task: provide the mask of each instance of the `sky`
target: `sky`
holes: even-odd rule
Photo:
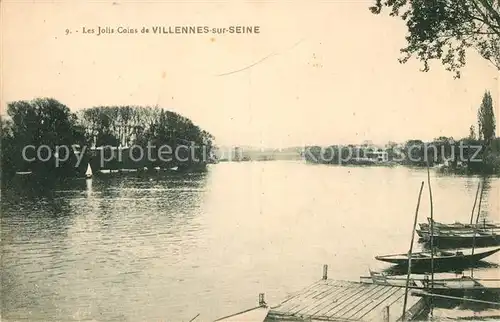
[[[98,105],[158,105],[186,116],[202,128],[212,133],[219,145],[248,145],[266,147],[360,143],[366,140],[382,144],[390,140],[400,142],[413,138],[426,140],[441,136],[463,137],[468,135],[470,125],[477,125],[476,113],[486,89],[492,92],[498,122],[499,72],[473,52],[469,54],[466,68],[462,72],[462,78],[457,80],[439,64],[434,64],[428,73],[420,72],[421,64],[415,59],[406,64],[398,64],[399,51],[405,44],[406,29],[402,21],[387,14],[373,15],[368,10],[372,0],[288,1],[251,2],[245,1],[128,2],[122,1],[7,1],[2,2],[2,27],[1,106],[4,113],[7,102],[42,97],[54,97],[75,111]],[[259,34],[152,34],[152,26],[207,26],[211,29],[233,26],[259,26]],[[98,26],[114,28],[116,33],[105,35],[83,34],[83,28],[97,30]],[[138,29],[139,33],[117,34],[117,27]],[[145,35],[139,31],[144,27],[151,30]]]

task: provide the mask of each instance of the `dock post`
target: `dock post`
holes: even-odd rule
[[[386,306],[383,311],[383,321],[385,322],[389,322],[390,320],[389,310],[389,306]]]
[[[328,265],[325,264],[323,267],[323,274],[322,278],[323,280],[327,280],[328,274]]]
[[[265,307],[266,305],[266,303],[264,299],[264,293],[259,293],[259,307]]]

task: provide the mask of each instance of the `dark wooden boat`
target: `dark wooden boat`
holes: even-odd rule
[[[490,231],[480,230],[475,233],[473,232],[457,232],[459,231],[451,232],[450,231],[444,232],[435,232],[432,237],[429,233],[422,233],[422,237],[423,241],[428,242],[432,239],[435,246],[439,248],[453,248],[462,247],[460,248],[469,247],[485,247],[496,246],[500,245],[500,234]]]
[[[481,249],[469,249],[460,249],[454,252],[441,250],[435,252],[433,258],[435,268],[451,267],[450,268],[469,266],[499,251],[500,251],[500,248],[490,248],[486,249]],[[421,268],[430,268],[432,256],[430,251],[425,251],[411,254],[411,266]],[[408,254],[394,254],[392,255],[388,255],[376,256],[375,259],[382,261],[404,266],[408,265],[409,258]]]
[[[489,229],[500,230],[500,224],[494,223],[489,223],[485,221],[477,225],[473,224],[465,224],[457,222],[451,224],[447,224],[434,221],[433,225],[434,229],[443,230],[464,230],[483,229]],[[420,230],[425,231],[430,231],[431,218],[427,218],[428,222],[419,224]]]
[[[500,234],[500,229],[498,228],[484,228],[480,227],[476,229],[469,228],[465,229],[444,229],[434,228],[434,235],[443,234],[471,234],[474,232],[476,232],[484,234],[490,234],[494,233],[496,234]],[[424,238],[430,236],[430,230],[422,229],[416,229],[416,231],[419,237]]]
[[[428,218],[428,224],[420,224],[420,229],[416,229],[416,232],[424,242],[431,242],[431,238],[434,245],[439,248],[455,248],[478,247],[488,247],[500,245],[500,225],[483,222],[480,224],[476,225],[456,223],[452,224],[444,224],[436,222],[433,223],[434,227],[431,237],[430,225],[432,222],[430,218]]]
[[[461,232],[445,231],[435,232],[431,237],[431,234],[427,232],[422,232],[422,238],[429,242],[432,237],[436,240],[452,241],[469,240],[471,241],[474,240],[478,241],[482,239],[500,240],[500,235],[494,232],[488,231],[480,230],[476,232]]]

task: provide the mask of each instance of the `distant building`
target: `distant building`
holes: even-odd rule
[[[242,152],[240,148],[239,147],[235,147],[233,151],[234,151],[234,155],[232,159],[234,161],[242,161],[243,157],[242,159]]]
[[[375,151],[370,153],[369,157],[379,162],[386,162],[389,160],[388,153],[389,152],[383,151]]]

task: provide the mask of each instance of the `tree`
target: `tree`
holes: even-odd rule
[[[476,134],[474,125],[471,125],[469,129],[469,139],[474,140],[476,139]]]
[[[100,106],[87,109],[80,113],[80,123],[86,128],[86,133],[95,138],[96,146],[101,146],[138,145],[146,149],[150,143],[154,147],[151,152],[156,156],[159,147],[167,145],[174,151],[177,146],[193,144],[200,149],[195,149],[197,160],[206,160],[205,156],[210,155],[214,137],[208,132],[203,130],[189,119],[174,112],[163,109],[157,106],[153,107],[127,106]],[[176,165],[171,162],[166,164],[158,159],[151,164],[147,164],[145,159],[136,164],[124,162],[125,164],[114,164],[118,166],[129,166],[133,167],[144,166],[150,168],[158,166],[163,167],[170,167]],[[189,160],[181,164],[190,166],[198,161]]]
[[[385,146],[385,148],[388,154],[388,158],[389,160],[393,160],[400,156],[401,152],[398,146],[398,143],[397,143],[393,141],[389,141]]]
[[[401,49],[403,56],[399,62],[406,63],[412,56],[416,56],[424,65],[422,71],[428,71],[430,60],[440,60],[447,70],[454,72],[456,78],[460,78],[460,69],[466,64],[466,49],[473,48],[484,58],[491,62],[500,71],[500,1],[488,0],[375,0],[375,5],[369,8],[375,14],[379,14],[384,6],[390,8],[390,16],[399,17],[405,22],[408,29],[408,35],[406,36],[407,46]]]
[[[425,145],[423,141],[416,139],[411,139],[406,142],[404,146],[403,151],[405,157],[402,162],[406,164],[417,165],[425,165]]]
[[[479,108],[478,113],[478,119],[479,133],[480,139],[484,140],[485,147],[489,147],[492,141],[495,137],[496,126],[492,98],[490,92],[486,91],[483,97],[482,102]]]
[[[8,103],[7,112],[10,119],[2,122],[2,149],[3,169],[6,173],[10,174],[16,171],[30,169],[39,175],[48,176],[74,174],[75,169],[72,163],[72,147],[75,143],[81,146],[86,144],[83,129],[77,125],[76,115],[72,114],[67,106],[51,98],[38,98],[31,101],[17,101]],[[23,149],[31,144],[36,150],[44,145],[47,149],[41,154],[43,158],[51,157],[50,160],[42,161],[39,156],[32,161],[25,160],[23,156]],[[68,161],[58,166],[53,161],[57,146],[64,146],[68,148],[69,156],[60,155],[60,159],[68,157]],[[32,154],[29,158],[35,157]]]
[[[0,117],[0,173],[4,174],[5,173],[9,174],[10,170],[13,166],[15,164],[13,147],[12,122],[4,117]]]

